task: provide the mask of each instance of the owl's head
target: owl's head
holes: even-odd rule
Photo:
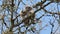
[[[28,11],[32,10],[32,7],[28,6],[25,7],[26,11]]]

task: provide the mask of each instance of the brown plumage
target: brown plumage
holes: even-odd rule
[[[34,24],[34,22],[35,14],[33,14],[34,12],[31,7],[27,7],[25,8],[26,10],[21,12],[20,15],[22,18],[25,18],[25,15],[27,17],[31,15],[32,14],[34,15],[24,21],[25,24],[28,25],[30,24],[30,22]]]

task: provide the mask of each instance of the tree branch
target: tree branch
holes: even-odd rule
[[[19,23],[15,25],[14,26],[14,27],[18,26],[24,22],[24,21],[34,15],[32,14],[26,18],[22,20],[23,21]],[[34,14],[40,10],[43,8],[41,8],[37,10],[34,12]],[[45,7],[51,3],[50,1],[49,3],[42,7]],[[16,19],[18,17],[17,15]]]

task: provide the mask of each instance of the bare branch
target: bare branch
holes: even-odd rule
[[[22,23],[27,19],[31,17],[32,16],[34,15],[32,14],[26,18],[22,20],[23,21],[15,25],[14,26],[14,27],[18,26]],[[34,14],[43,8],[41,7],[41,8],[35,11]],[[44,6],[43,7],[45,7],[51,3],[50,1],[49,3]],[[17,15],[16,19],[18,17]]]

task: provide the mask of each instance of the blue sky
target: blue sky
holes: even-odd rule
[[[48,26],[44,28],[40,31],[40,34],[50,34],[51,30],[51,25],[49,24],[50,18],[52,23],[53,22],[55,18],[52,16],[45,16],[48,15],[52,15],[50,14],[46,13],[48,14],[44,14],[46,15],[44,16],[40,19],[42,22],[42,27],[44,27],[47,23],[48,25]],[[47,10],[51,12],[53,9],[53,12],[56,12],[57,10],[57,4],[55,3],[53,3],[44,8]],[[40,0],[33,0],[32,2],[31,4],[29,0],[28,1],[24,0],[23,2],[28,5],[32,5],[32,3],[34,4],[38,2],[40,2]],[[41,10],[35,14],[38,16],[36,16],[37,18],[41,16],[45,13],[43,10]],[[21,3],[19,7],[20,8],[19,10],[18,8],[18,13],[19,13],[21,8],[22,9],[24,9],[25,6]],[[56,28],[58,25],[57,21],[55,19],[54,27],[55,25],[54,30],[56,30]],[[38,31],[39,27],[38,29],[39,25],[36,25],[36,28]],[[2,4],[0,0],[0,6]],[[55,7],[55,11],[54,9]],[[16,3],[17,5],[17,2]],[[46,3],[47,3],[47,2],[46,1]],[[59,8],[60,10],[60,7]],[[1,29],[1,26],[0,28]],[[5,30],[5,27],[4,28]],[[0,30],[0,31],[1,31],[2,30]]]

